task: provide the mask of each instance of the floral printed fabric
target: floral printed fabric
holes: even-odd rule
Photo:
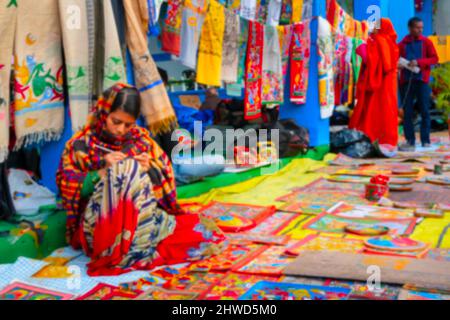
[[[262,79],[262,104],[279,104],[283,103],[282,96],[283,85],[281,55],[281,51],[277,28],[272,26],[266,26],[264,30],[263,68]]]
[[[222,80],[227,83],[236,83],[238,80],[238,72],[239,58],[238,51],[240,32],[239,17],[230,11],[225,9],[225,30],[223,42],[223,50],[222,73]]]
[[[321,117],[324,119],[331,117],[333,112],[335,99],[334,94],[334,70],[333,72],[334,46],[333,38],[331,26],[326,19],[319,17],[318,20],[318,37],[317,42],[319,62],[318,68],[319,78],[319,100],[321,111]]]

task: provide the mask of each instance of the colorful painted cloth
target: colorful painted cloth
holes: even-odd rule
[[[269,1],[268,12],[267,20],[266,24],[267,24],[271,26],[278,26],[281,13],[282,1],[283,0],[271,0]]]
[[[162,4],[163,4],[164,0],[148,0],[149,30],[149,34],[155,36],[159,35],[160,32],[158,23]]]
[[[319,63],[318,67],[319,79],[319,100],[321,111],[321,117],[324,119],[331,117],[334,109],[334,85],[333,58],[334,49],[333,36],[330,23],[326,19],[319,17],[318,20],[318,51]]]
[[[303,0],[292,0],[292,15],[291,22],[293,23],[297,23],[302,21],[303,5]]]
[[[195,69],[197,64],[197,54],[200,38],[200,32],[201,32],[205,17],[207,8],[207,2],[204,0],[186,0],[185,3],[182,14],[181,43],[180,62],[191,69]]]
[[[92,259],[88,266],[88,272],[89,276],[116,275],[135,270],[151,270],[156,266],[174,264],[207,258],[220,252],[224,237],[212,222],[194,215],[171,216],[158,207],[158,203],[152,191],[152,182],[148,173],[141,170],[139,163],[133,160],[126,160],[109,169],[107,177],[98,183],[95,191],[90,199],[83,217],[81,239],[83,250]]]
[[[240,34],[239,17],[229,10],[225,10],[225,30],[223,42],[223,50],[222,73],[222,80],[226,83],[236,83],[238,80],[238,69],[239,61],[238,50],[239,40]]]
[[[245,19],[248,20],[253,21],[256,19],[257,1],[255,0],[241,0],[240,3],[240,16]]]
[[[122,152],[129,156],[139,155],[145,152],[151,156],[151,173],[154,195],[160,207],[170,214],[176,214],[180,211],[176,202],[176,196],[175,181],[172,168],[168,157],[150,137],[146,130],[138,127],[133,128],[123,139],[112,138],[104,130],[106,120],[116,96],[127,85],[119,84],[109,90],[98,101],[95,112],[91,116],[86,127],[78,133],[67,143],[57,175],[57,182],[63,201],[63,205],[67,213],[67,230],[68,242],[75,248],[79,248],[80,242],[80,220],[86,208],[87,202],[81,196],[81,191],[87,175],[90,172],[99,170],[105,166],[104,160],[105,152],[98,149],[96,145],[108,149]]]
[[[282,64],[283,82],[284,84],[286,78],[288,67],[289,66],[290,52],[292,37],[293,29],[293,25],[287,25],[285,26],[279,26],[278,28],[280,44],[282,57]]]
[[[205,85],[221,87],[223,43],[225,27],[225,16],[224,7],[216,1],[212,0],[209,7],[202,30],[201,35],[198,56],[197,78],[197,82]]]
[[[350,62],[348,59],[348,55],[351,51],[349,40],[349,38],[343,34],[337,33],[335,36],[335,44],[334,65],[335,101],[335,105],[348,105],[348,97],[350,93],[350,89],[349,86],[351,81],[352,73]]]
[[[256,16],[255,20],[259,22],[260,23],[265,24],[267,19],[268,13],[268,1],[270,0],[257,0],[257,5]]]
[[[291,23],[292,17],[292,0],[282,0],[282,4],[280,17],[279,21],[280,25],[286,25]]]
[[[311,20],[313,17],[313,0],[303,0],[302,15],[302,20]]]
[[[238,53],[239,53],[238,77],[238,84],[240,84],[243,88],[245,81],[246,59],[248,45],[249,29],[249,23],[246,19],[240,18],[239,26],[240,25],[239,49]]]
[[[35,144],[59,139],[63,130],[64,124],[63,66],[60,21],[57,1],[51,0],[43,0],[37,7],[34,1],[28,0],[22,0],[17,9],[17,27],[15,37],[14,67],[15,81],[15,130],[17,139],[15,148],[18,149]]]
[[[262,75],[264,39],[264,27],[262,24],[251,21],[249,23],[249,33],[246,62],[245,89],[245,98],[244,102],[245,106],[245,120],[253,120],[261,117],[262,99]]]
[[[180,35],[182,22],[182,18],[183,0],[169,0],[167,6],[167,14],[165,19],[163,28],[161,36],[161,40],[162,50],[169,53],[179,57],[181,46],[181,42]]]
[[[0,163],[4,162],[8,155],[10,123],[10,100],[11,102],[10,91],[11,61],[13,55],[14,39],[16,24],[17,7],[13,5],[7,5],[6,1],[2,1],[0,7],[0,32],[2,39],[0,42]]]
[[[311,49],[311,41],[310,26],[309,28],[310,21],[307,21],[299,23],[293,25],[293,34],[291,46],[291,82],[290,80],[291,88],[291,102],[297,104],[305,104],[307,100],[307,96],[309,75],[309,65]]]
[[[439,57],[439,63],[441,64],[445,63],[450,62],[450,36],[430,36],[429,38],[435,47]]]
[[[134,74],[136,85],[141,94],[141,110],[147,125],[152,134],[156,135],[160,133],[169,132],[177,126],[177,119],[163,82],[159,74],[155,63],[149,51],[148,38],[147,39],[148,28],[148,24],[145,17],[148,13],[146,5],[146,0],[123,0],[125,10],[126,22],[127,26],[126,31],[127,44],[131,55],[134,69]]]
[[[269,26],[265,26],[264,31],[263,65],[262,70],[262,104],[281,104],[284,102],[279,98],[282,97],[281,91],[283,90],[283,84],[281,54],[280,42],[279,40],[277,27]]]
[[[352,17],[338,4],[337,0],[327,0],[327,19],[332,27],[333,31],[343,34],[350,37],[355,37],[358,31],[359,25],[357,20]]]

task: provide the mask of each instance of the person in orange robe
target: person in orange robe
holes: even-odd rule
[[[398,83],[397,74],[398,70],[399,50],[396,43],[397,35],[391,21],[383,18],[380,22],[379,28],[375,28],[371,34],[367,42],[358,48],[357,53],[363,58],[363,64],[357,86],[357,103],[350,121],[349,128],[358,130],[364,132],[373,142],[377,141],[381,145],[389,145],[396,148],[398,143]]]

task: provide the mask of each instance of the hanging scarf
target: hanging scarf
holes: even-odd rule
[[[125,62],[122,53],[118,31],[115,20],[113,8],[110,0],[105,0],[103,3],[104,29],[104,35],[105,33],[104,42],[105,51],[104,58],[104,63],[103,86],[102,91],[107,89],[120,82],[127,82],[127,77],[125,69]]]
[[[241,17],[248,20],[253,21],[256,19],[257,1],[255,0],[241,0],[240,5],[240,13]]]
[[[331,118],[334,108],[334,83],[333,60],[334,47],[331,26],[326,19],[319,17],[318,20],[318,54],[319,60],[318,64],[319,90],[319,100],[321,111],[321,115],[322,119]]]
[[[279,22],[280,24],[285,25],[290,24],[292,19],[292,0],[282,0],[282,4],[280,17]]]
[[[17,25],[15,43],[15,60],[14,64],[15,78],[15,125],[17,141],[15,148],[27,147],[37,143],[59,140],[64,126],[63,64],[58,3],[53,0],[42,0],[37,7],[35,1],[27,0],[22,0],[17,10]]]
[[[279,24],[280,17],[282,4],[282,0],[270,0],[268,8],[268,14],[266,24],[273,26],[278,26]]]
[[[182,15],[181,40],[181,45],[180,62],[191,69],[196,69],[197,59],[197,54],[200,38],[200,32],[201,32],[205,17],[207,8],[207,0],[186,0]]]
[[[222,66],[222,56],[223,42],[225,27],[225,18],[224,7],[214,0],[212,0],[209,7],[202,30],[201,35],[198,55],[197,82],[203,84],[211,86],[221,86]]]
[[[264,27],[262,24],[251,21],[249,23],[249,36],[246,61],[245,90],[245,98],[244,102],[245,106],[245,120],[253,120],[261,117],[261,112],[262,102],[261,98],[262,94],[262,64],[264,41]]]
[[[225,30],[223,42],[223,50],[222,73],[222,80],[226,83],[236,83],[238,80],[238,67],[239,61],[238,50],[240,31],[239,21],[239,17],[230,11],[225,9]]]
[[[240,12],[241,0],[228,0],[227,2],[227,6],[226,6],[228,10],[229,10],[235,14],[239,16],[240,16]]]
[[[81,191],[85,178],[89,172],[99,170],[105,167],[104,157],[106,153],[100,150],[96,146],[122,152],[130,158],[143,153],[149,153],[151,161],[151,176],[153,184],[153,191],[160,207],[171,214],[175,214],[179,211],[176,201],[176,192],[174,176],[168,157],[150,137],[147,131],[136,126],[125,136],[120,139],[111,136],[105,131],[106,121],[117,94],[127,85],[118,84],[106,92],[99,100],[94,111],[84,129],[76,134],[67,144],[57,174],[57,183],[60,190],[64,208],[67,212],[67,232],[68,240],[74,248],[79,248],[79,225],[80,219],[84,212],[87,203],[86,199],[81,199]]]
[[[263,65],[262,70],[262,104],[281,104],[284,102],[279,98],[282,97],[283,85],[281,54],[281,51],[277,28],[272,26],[265,26],[264,31]]]
[[[256,9],[257,15],[255,20],[263,24],[265,24],[267,19],[268,13],[268,1],[270,0],[257,0],[257,11]]]
[[[291,102],[297,104],[306,104],[309,75],[309,65],[311,49],[310,21],[306,21],[304,22],[295,24],[293,28],[293,36],[291,46],[291,82],[290,80],[291,88]]]
[[[345,75],[346,71],[345,66],[345,57],[347,52],[346,39],[345,35],[336,32],[335,37],[334,63],[334,76],[335,104],[338,106],[342,104],[342,95],[344,88],[345,84]]]
[[[331,25],[333,30],[337,32],[341,33],[350,37],[356,37],[357,21],[352,17],[338,4],[337,0],[327,0],[327,19]]]
[[[11,63],[13,52],[17,10],[16,6],[4,6],[3,3],[0,9],[0,32],[1,36],[0,47],[0,163],[4,162],[7,158],[8,154],[10,123],[10,87]]]
[[[156,36],[160,34],[159,25],[158,23],[160,14],[161,7],[164,1],[165,0],[148,0],[149,30],[149,35],[154,36]]]
[[[177,126],[177,119],[164,85],[159,74],[155,63],[149,51],[147,38],[148,24],[145,17],[148,12],[146,6],[146,0],[123,0],[125,10],[127,27],[126,32],[127,43],[131,56],[134,68],[135,82],[141,94],[141,98],[142,104],[141,108],[142,113],[151,132],[155,135],[168,132]]]
[[[291,22],[293,23],[297,23],[301,21],[302,21],[303,5],[303,0],[292,0],[292,17]]]
[[[246,62],[249,32],[249,21],[243,18],[239,18],[239,25],[240,29],[238,41],[238,65],[237,82],[233,84],[227,84],[227,94],[234,97],[242,97],[242,91],[245,86]]]
[[[303,0],[302,13],[302,20],[311,20],[313,17],[313,0]]]
[[[181,20],[182,16],[183,0],[168,0],[167,9],[167,14],[165,19],[161,37],[162,50],[179,57],[181,45],[180,33],[181,29]]]
[[[293,25],[287,25],[285,26],[279,26],[278,28],[282,58],[282,64],[283,82],[284,84],[286,77],[289,64],[290,54],[289,56],[290,51],[293,31]]]

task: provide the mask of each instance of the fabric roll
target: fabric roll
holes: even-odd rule
[[[195,70],[197,63],[197,53],[200,39],[200,35],[207,9],[207,2],[204,0],[186,0],[185,3],[182,14],[181,41],[180,62],[184,65]]]
[[[281,91],[283,90],[282,75],[281,51],[277,28],[273,26],[265,26],[264,31],[263,67],[262,68],[262,104],[283,104]]]
[[[17,7],[13,5],[8,5],[6,1],[2,1],[0,7],[0,32],[1,36],[0,47],[0,163],[3,163],[7,159],[9,143],[10,119],[10,104],[12,99],[10,95],[10,82],[12,61],[16,23]]]
[[[225,10],[225,28],[223,44],[223,50],[222,73],[222,80],[226,83],[236,83],[238,80],[238,72],[239,58],[238,51],[240,32],[239,17],[229,10]]]
[[[15,82],[15,127],[17,139],[15,149],[51,141],[59,140],[64,126],[63,61],[62,52],[62,39],[58,6],[58,2],[53,0],[42,0],[37,7],[36,2],[31,0],[21,0],[17,10],[18,17],[15,38],[15,60],[14,64]]]
[[[223,43],[225,27],[225,17],[224,8],[221,4],[214,0],[211,1],[202,30],[200,40],[198,55],[197,80],[198,83],[210,86],[221,86],[223,47]]]
[[[321,117],[324,119],[331,117],[334,109],[334,103],[335,99],[334,92],[334,83],[333,58],[334,49],[333,36],[331,26],[326,19],[319,17],[318,20],[318,35],[317,44],[319,60],[318,66],[319,86],[319,100],[321,111]]]
[[[148,28],[148,10],[146,6],[146,0],[123,0],[125,9],[127,29],[126,31],[128,48],[129,48],[133,64],[136,85],[141,94],[142,113],[151,132],[155,135],[168,132],[177,126],[176,116],[172,106],[163,82],[159,74],[155,63],[149,51],[148,46],[147,34]]]

